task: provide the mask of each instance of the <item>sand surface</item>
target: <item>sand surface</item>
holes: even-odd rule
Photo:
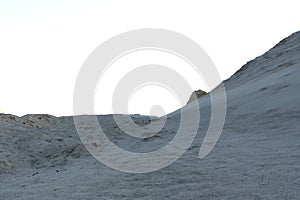
[[[300,195],[300,55],[300,31],[283,40],[268,52],[249,62],[230,78],[224,82],[227,96],[227,115],[224,128],[221,137],[215,147],[209,155],[202,160],[197,157],[210,120],[210,95],[205,95],[182,109],[194,109],[199,102],[201,110],[201,120],[198,133],[193,143],[185,154],[175,162],[167,167],[157,171],[143,174],[133,174],[116,171],[104,165],[91,156],[82,144],[76,131],[72,117],[56,117],[48,115],[29,115],[22,117],[0,114],[0,199],[125,199],[299,199]],[[115,124],[111,115],[97,117],[107,133],[110,140],[125,149],[138,152],[148,152],[164,146],[173,138],[180,121],[180,110],[168,115],[167,122],[161,132],[151,138],[145,139],[134,138],[124,134]],[[144,125],[150,122],[149,117],[134,115],[137,124]]]

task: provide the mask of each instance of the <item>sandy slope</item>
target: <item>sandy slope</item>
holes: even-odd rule
[[[35,116],[28,116],[21,118],[10,115],[0,115],[0,199],[154,199],[299,199],[300,193],[300,92],[300,31],[285,39],[265,54],[249,62],[229,79],[225,81],[228,105],[226,122],[221,138],[211,153],[204,159],[198,159],[198,153],[210,118],[210,96],[206,95],[200,98],[201,120],[197,136],[190,148],[181,158],[171,165],[161,170],[145,174],[130,174],[116,171],[109,168],[100,163],[90,155],[81,144],[71,117]],[[137,139],[124,135],[114,122],[111,116],[98,116],[99,121],[109,133],[108,137],[124,149],[140,152],[147,152],[163,146],[169,142],[174,135],[180,119],[180,110],[168,116],[167,122],[163,130],[154,137],[147,139]],[[135,116],[136,122],[141,125],[149,123],[149,118],[141,116]],[[187,106],[194,108],[196,101]]]

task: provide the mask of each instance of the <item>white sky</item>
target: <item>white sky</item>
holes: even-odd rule
[[[282,39],[294,32],[300,30],[300,22],[299,1],[271,1],[211,0],[207,1],[193,0],[180,1],[176,0],[85,0],[26,0],[12,0],[8,1],[0,0],[0,108],[2,112],[20,115],[31,113],[46,113],[58,116],[65,115],[73,115],[73,93],[75,80],[82,64],[89,54],[100,44],[111,37],[123,32],[141,28],[158,28],[169,29],[183,34],[195,41],[208,53],[218,69],[222,79],[226,79],[248,61],[260,55],[272,47]],[[151,107],[151,103],[155,98],[155,104],[160,104],[165,107],[165,112],[170,112],[180,106],[170,92],[153,87],[145,87],[143,91],[139,91],[133,96],[129,106],[129,112],[148,114]],[[185,78],[189,80],[193,89],[203,88],[201,80],[187,74]],[[158,62],[172,63],[172,59],[167,62],[164,56],[152,54],[148,56]],[[101,114],[109,113],[111,109],[100,105],[95,105],[96,113]],[[141,56],[136,56],[137,61],[132,61],[131,65],[141,62]],[[96,94],[95,99],[103,98],[103,94]],[[162,101],[157,101],[157,97],[157,93]]]

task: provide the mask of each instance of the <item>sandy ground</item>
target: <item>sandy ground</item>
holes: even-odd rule
[[[0,199],[299,199],[300,193],[300,90],[300,33],[298,32],[283,40],[268,52],[247,63],[235,74],[229,79],[225,81],[228,105],[225,125],[220,139],[211,153],[203,159],[198,158],[199,149],[205,135],[210,118],[210,95],[206,95],[188,105],[192,109],[198,102],[201,109],[201,121],[198,133],[193,143],[184,155],[174,163],[158,171],[142,174],[133,174],[116,171],[102,164],[89,154],[82,144],[76,131],[72,117],[57,117],[46,115],[29,115],[22,117],[0,114]],[[112,141],[124,149],[139,152],[148,152],[164,146],[173,138],[180,121],[180,110],[168,115],[166,125],[161,132],[148,139],[139,139],[124,135],[114,122],[111,115],[97,117]],[[141,125],[149,123],[149,118],[145,116],[134,116],[136,123]]]

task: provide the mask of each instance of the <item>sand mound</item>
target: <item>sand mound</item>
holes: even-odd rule
[[[23,117],[18,117],[11,115],[0,114],[0,199],[299,199],[300,178],[299,171],[300,161],[299,126],[300,112],[300,31],[282,41],[268,52],[249,62],[229,79],[225,81],[227,100],[227,115],[222,135],[215,147],[209,155],[203,159],[198,159],[198,153],[210,121],[211,114],[210,95],[205,95],[197,102],[192,102],[182,109],[187,111],[196,108],[198,103],[201,110],[201,120],[197,135],[194,142],[181,158],[167,167],[155,172],[144,174],[133,174],[123,173],[112,169],[99,162],[89,154],[82,144],[74,126],[73,117],[56,117],[45,115],[27,115]],[[113,116],[98,116],[98,120],[110,140],[123,149],[135,152],[149,152],[161,148],[172,140],[180,123],[180,110],[168,115],[165,127],[159,134],[148,139],[143,139],[126,136],[113,120]],[[133,120],[141,127],[150,123],[149,117],[134,115]]]

